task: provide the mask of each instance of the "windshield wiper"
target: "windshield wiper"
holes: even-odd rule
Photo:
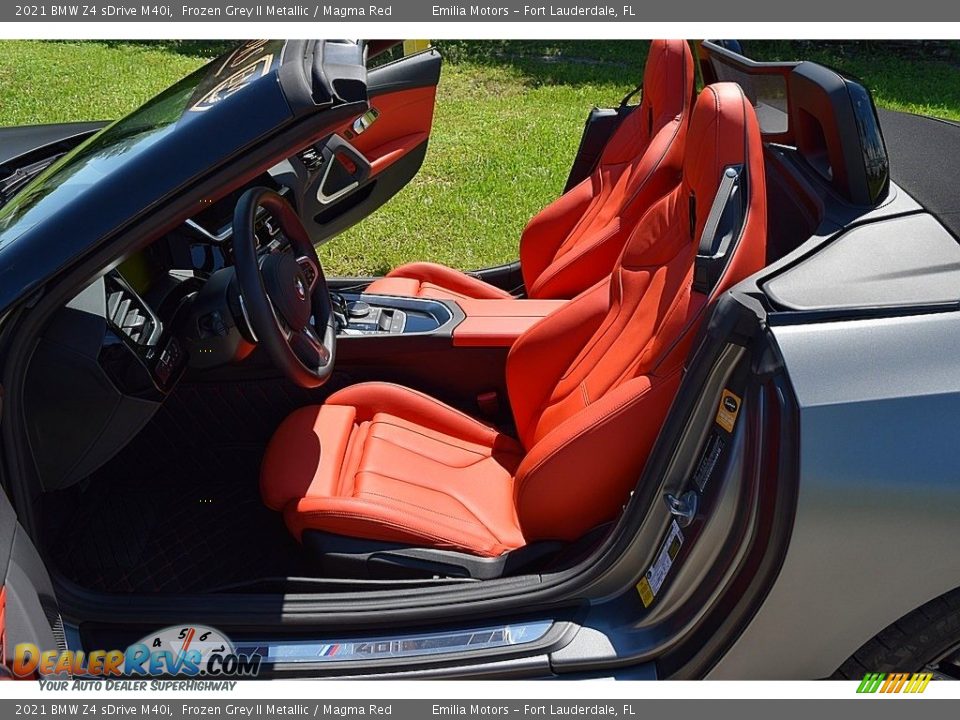
[[[17,168],[9,175],[0,180],[0,206],[7,203],[14,195],[35,177],[65,154],[61,153],[27,165]]]

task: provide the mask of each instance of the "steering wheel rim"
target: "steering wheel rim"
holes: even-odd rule
[[[332,375],[335,359],[337,328],[326,281],[315,248],[294,209],[283,197],[268,188],[256,187],[246,191],[237,202],[233,220],[233,244],[236,275],[239,283],[241,308],[254,339],[264,346],[276,366],[294,383],[305,388],[315,388],[324,384]],[[261,207],[269,213],[289,242],[292,251],[258,255],[255,231],[257,212]]]

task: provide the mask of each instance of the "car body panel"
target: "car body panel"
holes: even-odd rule
[[[107,125],[107,121],[94,121],[53,124],[0,127],[0,167],[7,165],[16,166],[18,159],[37,153],[47,154],[53,147],[65,143],[75,144],[87,138]]]
[[[762,607],[738,641],[711,674],[711,678],[814,678],[830,676],[855,650],[889,624],[928,601],[956,587],[960,572],[960,555],[950,550],[956,535],[956,519],[960,514],[960,487],[953,450],[960,445],[960,377],[955,362],[960,353],[960,312],[944,312],[907,317],[875,318],[772,328],[800,405],[801,443],[799,500],[793,533],[782,571]]]

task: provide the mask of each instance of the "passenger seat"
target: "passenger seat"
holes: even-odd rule
[[[520,264],[528,299],[570,299],[610,275],[632,229],[650,206],[679,183],[689,113],[694,93],[693,59],[686,40],[656,40],[651,43],[643,79],[643,93],[640,105],[625,117],[608,142],[593,173],[537,214],[527,225],[520,240]],[[511,293],[462,272],[435,263],[417,262],[399,266],[367,288],[366,293],[409,297],[499,299],[512,299]]]

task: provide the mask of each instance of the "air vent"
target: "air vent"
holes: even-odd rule
[[[108,276],[106,285],[107,291],[107,319],[113,327],[138,345],[151,345],[157,331],[157,323],[141,299],[130,289],[116,278]]]

